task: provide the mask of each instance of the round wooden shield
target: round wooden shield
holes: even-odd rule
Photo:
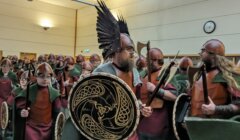
[[[104,73],[94,73],[96,74],[91,74],[79,80],[77,84],[72,88],[71,93],[69,99],[69,106],[70,114],[72,121],[76,127],[83,135],[89,139],[102,140],[102,139],[109,140],[121,140],[126,139],[133,134],[136,128],[139,121],[140,112],[139,111],[139,106],[136,98],[134,94],[128,85],[123,81],[117,77],[113,75]]]
[[[191,100],[190,96],[184,93],[182,93],[182,94],[178,96],[174,104],[173,113],[173,127],[175,136],[177,139],[178,140],[189,140],[189,137],[187,131],[185,126],[184,128],[185,123],[184,121],[185,117],[187,114],[188,109],[190,105],[190,100]]]
[[[1,127],[2,129],[6,129],[7,125],[8,125],[9,117],[9,112],[7,103],[4,101],[3,103],[2,101],[1,108]]]
[[[65,121],[65,114],[64,116],[63,112],[60,112],[57,117],[56,119],[55,126],[54,130],[55,129],[54,131],[56,132],[54,132],[55,140],[60,140],[61,138],[64,125]]]

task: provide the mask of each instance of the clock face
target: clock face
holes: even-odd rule
[[[216,26],[215,22],[213,21],[208,21],[204,24],[203,28],[205,33],[209,33],[208,34],[213,32],[215,30]]]

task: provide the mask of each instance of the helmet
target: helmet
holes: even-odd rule
[[[93,65],[89,62],[83,62],[83,66],[82,69],[90,71],[93,71]]]
[[[89,59],[90,62],[93,63],[97,61],[101,61],[101,59],[99,55],[97,54],[92,54]]]
[[[203,46],[203,50],[204,48],[207,52],[222,56],[226,55],[225,54],[225,47],[223,43],[219,40],[215,39],[210,39],[212,40],[208,40]]]
[[[143,56],[138,56],[140,57],[136,60],[136,64],[137,68],[142,68],[147,66],[147,62],[145,57]]]
[[[85,59],[83,55],[79,54],[76,58],[76,62],[78,63],[86,61],[85,60]]]
[[[39,55],[38,60],[38,62],[45,62],[45,57],[43,55]]]
[[[45,74],[46,73],[52,75],[53,75],[53,71],[51,67],[48,63],[44,62],[40,64],[37,69],[37,75],[41,74]]]
[[[162,51],[160,50],[162,49],[156,48],[151,48],[149,51],[150,58],[153,59],[151,58],[159,59],[157,60],[159,65],[163,65],[164,63],[164,56]]]
[[[15,55],[12,56],[12,61],[15,62],[19,61],[18,60],[18,57]]]
[[[55,59],[55,55],[53,54],[49,54],[48,59],[49,60],[54,60]]]
[[[20,76],[20,79],[27,79],[29,75],[28,74],[29,71],[23,71]]]
[[[185,70],[189,67],[187,66],[193,66],[193,64],[192,60],[188,57],[182,57],[179,63],[179,68]]]
[[[74,65],[74,61],[75,62],[73,57],[69,56],[65,58],[65,61],[67,64]]]
[[[58,55],[56,59],[56,60],[60,61],[64,61],[64,59],[63,55]]]
[[[11,66],[12,64],[10,59],[6,58],[1,61],[1,66],[6,65]]]

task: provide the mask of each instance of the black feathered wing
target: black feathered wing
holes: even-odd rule
[[[127,24],[125,20],[122,15],[118,15],[118,21],[120,32],[120,33],[124,33],[129,35],[130,36]]]
[[[103,49],[103,57],[106,58],[110,55],[119,50],[120,48],[120,31],[119,27],[118,22],[114,17],[108,8],[103,1],[98,0],[99,7],[97,6],[95,6],[97,10],[97,23],[96,27],[98,39],[99,47],[99,49]]]

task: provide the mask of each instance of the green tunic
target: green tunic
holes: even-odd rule
[[[69,76],[72,77],[79,77],[81,74],[82,73],[78,70],[76,70],[78,69],[74,67],[73,69],[69,71]]]
[[[20,117],[19,112],[19,111],[21,111],[16,108],[16,104],[14,103],[13,115],[14,125],[13,127],[14,131],[13,139],[16,140],[22,140],[23,136],[23,131],[25,128],[24,124],[25,120],[24,118]],[[34,84],[30,86],[29,91],[29,99],[30,103],[34,103],[36,99],[37,94],[33,94],[38,92],[38,85],[36,84]],[[50,102],[53,103],[53,102],[56,98],[60,96],[59,92],[55,89],[53,87],[49,86],[48,88],[50,96]],[[26,98],[26,90],[22,90],[16,89],[16,90],[21,92],[15,94],[18,96],[16,96],[15,101],[19,98]],[[53,110],[53,118],[57,118],[56,117],[59,112],[59,110]]]
[[[38,94],[34,94],[32,93],[37,93],[38,88],[37,84],[34,84],[30,86],[29,93],[29,101],[33,103],[33,101],[34,103],[37,95]],[[59,91],[55,89],[51,86],[48,86],[48,88],[50,95],[50,101],[53,102],[56,98],[60,96]],[[20,97],[26,97],[26,90],[23,90],[23,91],[17,94],[16,99]]]
[[[81,75],[82,71],[82,65],[78,64],[75,64],[74,66],[80,73]]]
[[[189,84],[188,76],[186,74],[182,74],[178,73],[180,74],[176,74],[171,81],[171,82],[177,90],[179,94],[183,93],[187,93],[188,92]]]

